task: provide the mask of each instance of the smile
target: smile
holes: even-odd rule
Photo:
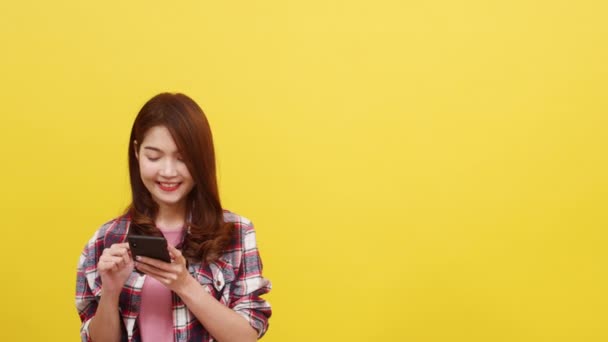
[[[181,184],[182,183],[165,183],[157,182],[158,185],[161,190],[171,192],[169,191],[174,191],[178,189]]]

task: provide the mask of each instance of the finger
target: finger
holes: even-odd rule
[[[104,261],[100,260],[100,261],[98,264],[98,269],[100,272],[109,271],[117,271],[118,269],[118,265],[113,261]]]
[[[112,244],[109,249],[113,251],[125,251],[129,250],[129,245],[125,243],[119,243],[115,244]]]
[[[128,253],[129,249],[128,246],[115,246],[111,247],[112,250],[122,254],[124,254]]]
[[[168,245],[168,250],[171,256],[173,257],[177,257],[182,256],[182,255],[181,251],[177,249],[173,246],[172,245]]]
[[[166,281],[173,281],[177,279],[177,275],[171,272],[166,271],[144,263],[136,262],[136,268],[142,272],[148,275],[152,276],[156,279],[160,281],[162,279],[166,280],[164,283],[168,283]]]
[[[112,268],[113,267],[113,263],[112,262],[108,262],[101,260],[98,262],[98,266],[97,266],[99,271],[102,272]]]
[[[123,253],[122,260],[123,258],[123,263],[127,265],[131,263],[132,261],[131,257],[129,253],[125,253],[124,255]]]
[[[126,248],[129,246],[124,246],[129,244],[116,244],[114,245],[113,246],[114,250],[112,254],[116,256],[120,257],[124,260],[125,264],[127,264],[132,261],[131,256],[130,249]]]
[[[171,280],[155,274],[151,274],[143,272],[147,275],[155,279],[166,286],[167,287],[169,287],[172,282]]]
[[[125,261],[124,260],[122,257],[110,255],[107,255],[100,257],[100,263],[101,261],[106,262],[111,262],[117,264],[121,264]]]
[[[185,259],[183,256],[181,251],[170,245],[169,244],[168,249],[169,253],[171,258],[176,262],[181,264],[185,264]]]
[[[129,249],[120,246],[116,246],[116,244],[112,246],[112,247],[104,249],[103,253],[101,254],[107,254],[117,256],[121,256],[125,254],[128,254]]]
[[[167,263],[163,261],[147,257],[141,256],[136,256],[136,260],[140,263],[146,264],[162,270],[169,271],[171,270],[171,264]]]

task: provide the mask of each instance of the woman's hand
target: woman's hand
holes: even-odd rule
[[[171,290],[177,293],[187,285],[188,281],[193,279],[189,273],[187,267],[187,263],[181,252],[172,246],[168,244],[168,250],[172,260],[171,264],[156,259],[140,256],[139,255],[136,259],[135,267],[140,271],[154,278]]]
[[[134,268],[134,264],[129,252],[129,247],[128,243],[118,243],[113,245],[109,248],[105,248],[102,253],[98,262],[97,268],[101,276],[103,293],[111,295],[119,295],[123,286]]]

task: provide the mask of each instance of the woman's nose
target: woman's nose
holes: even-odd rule
[[[176,176],[177,174],[176,162],[169,159],[167,159],[163,164],[160,173],[162,176],[169,177]]]

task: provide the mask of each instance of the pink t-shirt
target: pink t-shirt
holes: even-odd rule
[[[142,290],[139,318],[139,325],[142,341],[174,342],[173,326],[172,303],[172,292],[160,282],[150,276],[146,276]],[[169,245],[176,246],[181,240],[183,231],[167,231],[161,230]]]

